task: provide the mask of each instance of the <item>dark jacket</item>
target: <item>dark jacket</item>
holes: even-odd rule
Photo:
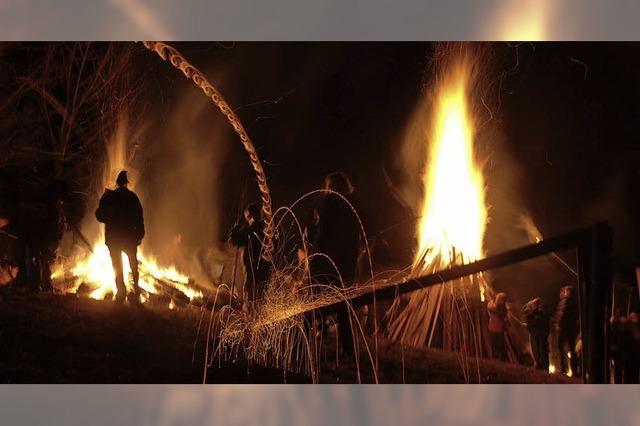
[[[314,216],[308,228],[308,239],[314,253],[322,253],[330,257],[338,269],[346,285],[351,285],[355,277],[356,267],[361,245],[359,224],[355,215],[347,203],[335,194],[326,194],[314,211]],[[329,263],[317,257],[314,274],[320,274],[335,275],[335,271]]]
[[[105,238],[107,246],[124,246],[139,245],[145,234],[142,206],[136,194],[125,187],[121,186],[114,190],[107,189],[101,198],[95,214],[98,221],[105,224]]]
[[[263,250],[265,223],[262,221],[256,221],[251,225],[245,224],[241,225],[237,225],[232,229],[230,237],[231,242],[236,246],[243,248],[243,261],[247,275],[246,289],[249,294],[251,300],[260,299],[269,278],[270,270],[270,264],[262,258]]]
[[[526,303],[523,308],[523,313],[525,316],[527,327],[531,334],[548,335],[550,331],[550,318],[545,304],[539,297]]]

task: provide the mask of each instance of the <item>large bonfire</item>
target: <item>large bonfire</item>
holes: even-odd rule
[[[485,199],[485,184],[480,165],[476,157],[474,138],[476,134],[472,94],[475,81],[474,57],[467,52],[461,50],[454,52],[447,52],[439,67],[433,94],[426,100],[431,104],[415,119],[428,124],[420,136],[420,144],[415,146],[426,153],[420,181],[422,194],[416,229],[417,245],[412,272],[413,276],[430,274],[454,265],[479,260],[485,255],[484,240],[488,211]],[[482,306],[488,287],[482,275],[475,275],[419,291],[404,299],[397,300],[389,312],[388,334],[391,338],[413,346],[437,346],[470,354],[482,354],[487,346],[482,332],[484,319]],[[427,109],[431,114],[423,116]]]
[[[484,256],[483,242],[487,218],[487,209],[485,204],[484,179],[474,157],[474,122],[469,109],[468,89],[470,74],[469,66],[464,59],[455,64],[446,79],[439,83],[432,121],[433,125],[429,139],[431,143],[430,151],[422,178],[424,196],[418,223],[418,248],[415,260],[414,271],[418,273],[426,272],[432,267],[447,266],[457,262],[456,256],[460,256],[466,260],[478,260]]]
[[[93,216],[93,209],[89,209],[83,230],[78,230],[84,242],[84,247],[76,247],[79,251],[68,262],[62,263],[54,270],[52,279],[61,283],[69,293],[84,290],[89,297],[96,299],[109,299],[116,293],[115,276],[108,249],[105,244],[104,231],[102,226],[95,232],[99,224]],[[167,305],[172,309],[178,301],[185,302],[204,297],[202,291],[193,284],[186,275],[180,272],[173,265],[163,266],[152,256],[139,249],[138,256],[140,276],[139,283],[142,293],[142,301],[147,302],[152,295],[162,295]],[[106,160],[102,175],[97,185],[98,192],[113,186],[118,172],[130,168],[127,146],[126,116],[122,116],[115,133],[106,144]],[[126,288],[131,291],[131,271],[127,256],[122,253]],[[92,241],[85,239],[84,235],[95,235]]]

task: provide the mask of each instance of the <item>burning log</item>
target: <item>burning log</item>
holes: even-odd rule
[[[161,287],[162,291],[161,293],[167,296],[176,303],[185,305],[190,303],[190,298],[184,293],[176,288],[176,284],[174,281],[173,286],[168,280],[155,278],[155,282]]]

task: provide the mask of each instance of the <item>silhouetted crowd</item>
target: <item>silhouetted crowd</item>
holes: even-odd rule
[[[631,312],[626,316],[619,313],[611,317],[610,326],[610,356],[612,363],[615,383],[620,383],[631,384],[640,382],[640,329],[637,312]]]
[[[559,372],[576,376],[582,374],[581,359],[580,312],[575,287],[567,285],[561,289],[556,309],[551,311],[543,299],[537,296],[522,307],[523,324],[509,312],[506,293],[497,293],[487,304],[488,321],[487,330],[490,340],[489,357],[506,362],[511,358],[520,363],[532,365],[541,370],[551,370],[551,365]],[[0,260],[4,269],[17,271],[17,277],[10,277],[14,286],[34,291],[51,289],[51,268],[62,234],[68,226],[64,206],[70,196],[64,182],[55,181],[37,190],[23,191],[12,197],[2,196],[12,202],[0,206]],[[304,245],[293,250],[300,265],[307,265],[297,269],[299,282],[312,277],[311,292],[346,288],[354,285],[359,258],[363,245],[360,225],[352,208],[354,188],[346,173],[336,172],[325,176],[323,195],[317,199],[307,221],[301,224],[304,231]],[[106,224],[106,242],[111,253],[118,291],[116,301],[123,302],[126,291],[121,252],[125,252],[132,262],[133,282],[133,301],[139,301],[136,250],[145,234],[142,207],[134,193],[127,189],[128,179],[125,170],[118,176],[116,189],[105,191],[96,214],[97,219]],[[274,268],[273,263],[264,256],[265,224],[260,203],[251,203],[244,208],[242,220],[234,226],[229,235],[230,243],[242,249],[246,276],[243,299],[248,310],[254,311],[254,305],[265,297]],[[617,383],[639,383],[640,365],[640,331],[637,312],[629,311],[624,315],[619,312],[612,316],[610,323],[609,348],[613,380]],[[337,310],[335,322],[342,351],[350,353],[354,351],[354,340],[347,302]],[[529,359],[525,360],[508,338],[511,319],[528,330]],[[13,252],[14,257],[4,255]]]
[[[550,313],[546,304],[539,296],[529,301],[521,308],[529,336],[529,341],[533,358],[533,364],[537,369],[548,370],[550,366],[550,354],[557,354],[559,365],[554,367],[557,372],[575,376],[581,374],[582,341],[580,331],[580,313],[575,288],[571,286],[565,286],[560,291],[560,297],[554,313]],[[640,383],[640,328],[637,312],[631,311],[625,316],[618,312],[610,320],[609,346],[612,378],[615,383]],[[507,350],[508,345],[506,340],[508,320],[507,298],[505,293],[499,293],[486,305],[489,317],[488,330],[491,340],[491,357],[503,361],[508,361]]]
[[[561,289],[559,302],[553,315],[549,312],[546,304],[539,296],[527,302],[522,308],[522,312],[529,335],[529,341],[533,358],[533,363],[536,368],[543,370],[549,369],[550,337],[553,331],[558,340],[555,349],[560,357],[560,372],[577,374],[579,370],[577,349],[579,338],[579,309],[573,286],[566,286]],[[507,362],[507,348],[508,314],[506,293],[501,292],[496,294],[494,298],[488,302],[487,309],[489,317],[488,330],[491,340],[491,354],[492,358]],[[520,361],[521,355],[515,352],[514,356]],[[515,322],[519,322],[515,316],[511,316]],[[517,352],[517,347],[512,350]]]
[[[2,181],[0,187],[0,260],[3,270],[18,271],[7,284],[15,288],[30,292],[43,291],[51,291],[53,287],[51,281],[51,266],[55,259],[59,244],[67,225],[65,206],[69,199],[69,192],[65,183],[59,179],[48,182],[41,181],[16,183]]]

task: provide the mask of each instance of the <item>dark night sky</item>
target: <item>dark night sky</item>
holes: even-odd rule
[[[358,189],[360,205],[371,235],[411,216],[391,196],[384,183],[382,168],[394,176],[393,163],[408,120],[431,77],[428,65],[435,48],[432,43],[178,43],[177,47],[216,84],[239,115],[262,156],[276,207],[290,203],[302,194],[320,186],[324,173],[342,169],[352,176]],[[614,227],[618,278],[628,282],[633,278],[630,263],[637,260],[639,238],[637,181],[640,171],[640,137],[636,129],[640,113],[640,44],[634,43],[498,43],[490,45],[485,79],[494,86],[494,100],[490,106],[503,140],[497,149],[502,153],[492,158],[508,163],[509,174],[492,175],[494,167],[486,167],[487,181],[508,179],[512,192],[518,194],[521,210],[529,212],[544,235],[550,236],[606,218]],[[152,126],[160,134],[178,95],[194,89],[177,72],[141,52],[140,63],[145,72],[155,115]],[[240,145],[228,128],[226,137],[233,142],[223,166],[222,229],[234,220],[239,191],[251,172]],[[206,125],[222,118],[211,105],[201,121]],[[488,242],[490,253],[514,246]],[[490,227],[506,226],[493,222]]]

